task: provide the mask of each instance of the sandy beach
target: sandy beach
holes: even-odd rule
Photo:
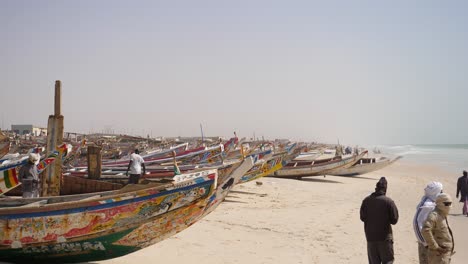
[[[432,180],[441,181],[444,185],[444,191],[455,197],[456,181],[459,176],[434,167],[410,163],[403,160],[377,172],[351,178],[330,176],[305,178],[301,181],[288,179],[268,178],[260,178],[261,186],[254,182],[236,186],[224,202],[215,211],[193,226],[170,238],[155,245],[123,257],[98,263],[152,263],[156,262],[171,263],[289,263],[367,263],[366,243],[362,223],[359,218],[359,209],[363,198],[372,192],[379,177],[385,176],[388,181],[387,195],[393,199],[398,207],[400,216],[399,222],[393,228],[395,242],[394,246],[396,263],[418,263],[417,244],[412,227],[412,221],[416,206],[422,196],[425,185]],[[454,233],[456,254],[453,256],[452,263],[465,263],[468,253],[465,249],[468,245],[468,239],[464,234],[468,218],[461,215],[461,203],[455,202],[448,220]]]

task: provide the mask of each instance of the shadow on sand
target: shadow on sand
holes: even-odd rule
[[[331,180],[324,178],[303,178],[299,180],[302,180],[300,181],[316,182],[330,183],[334,183],[343,184],[343,183],[339,181]]]
[[[235,191],[231,190],[230,193],[244,194],[251,195],[261,196],[262,197],[267,195],[268,194],[262,193],[247,192],[245,191]]]
[[[348,178],[357,179],[370,180],[377,181],[378,179],[368,177],[360,176],[339,176],[331,175],[328,177],[341,177]]]
[[[238,201],[234,200],[224,199],[223,203],[224,202],[233,203],[238,203],[247,204],[247,202],[242,201]]]

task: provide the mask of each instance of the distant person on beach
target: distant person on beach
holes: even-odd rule
[[[36,167],[40,159],[38,154],[34,153],[30,153],[27,164],[21,167],[19,174],[19,180],[22,184],[22,198],[36,198],[40,196],[40,181],[39,174]]]
[[[128,172],[130,169],[130,175],[129,179],[128,184],[138,184],[140,177],[142,174],[142,167],[143,169],[143,176],[146,172],[146,170],[143,158],[139,155],[139,150],[135,148],[134,154],[133,152],[130,156],[130,161],[127,169],[126,174],[128,177]]]
[[[452,205],[452,199],[447,193],[440,193],[436,199],[436,207],[428,216],[423,225],[422,234],[428,246],[428,264],[449,264],[451,260],[451,257],[454,253],[454,243],[453,234],[448,223],[447,217]]]
[[[419,203],[416,208],[416,213],[413,220],[413,226],[416,237],[418,241],[418,245],[419,261],[420,264],[429,264],[428,253],[427,244],[423,237],[421,232],[423,225],[427,218],[429,214],[435,209],[436,205],[436,199],[438,195],[442,192],[443,187],[442,183],[433,181],[428,184],[427,185],[424,190],[424,195]]]
[[[352,148],[348,146],[345,148],[345,154],[350,155],[348,154],[352,154]]]
[[[460,193],[460,202],[464,203],[462,211],[463,215],[464,215],[468,216],[468,175],[467,171],[463,170],[463,176],[459,177],[457,183],[456,199],[457,198],[458,198]]]
[[[393,237],[391,225],[395,225],[398,221],[399,216],[397,207],[392,199],[386,196],[387,185],[387,181],[385,177],[381,177],[376,185],[375,192],[365,198],[362,203],[360,210],[360,219],[364,222],[364,226],[367,243],[367,251],[369,264],[392,264],[394,260]]]

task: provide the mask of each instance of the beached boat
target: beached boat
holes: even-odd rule
[[[218,145],[219,146],[207,147],[200,147],[176,153],[176,159],[178,163],[190,164],[193,163],[211,163],[222,159],[222,146]],[[173,164],[173,157],[165,155],[161,157],[157,156],[152,158],[144,158],[146,166],[150,165]],[[111,167],[127,167],[129,163],[129,160],[117,160],[114,162],[108,161],[110,162],[103,163],[102,168]],[[84,164],[73,167],[76,169],[86,169],[88,165]]]
[[[316,160],[310,161],[295,161],[293,160],[287,163],[282,169],[275,172],[268,176],[281,177],[288,177],[295,178],[299,179],[303,177],[327,175],[329,171],[334,169],[346,167],[350,167],[365,155],[367,154],[367,151],[362,151],[359,155],[343,156],[344,157],[339,156],[327,159]]]
[[[210,163],[190,164],[178,164],[179,171],[186,173],[196,171],[202,169],[218,169],[220,174],[221,174],[231,166],[240,163],[241,159],[229,159],[231,160],[219,161]],[[171,163],[167,162],[167,165],[154,165],[146,166],[146,173],[141,179],[155,180],[174,177],[175,175],[173,162]],[[122,167],[103,167],[101,173],[99,180],[117,183],[126,183],[128,180],[128,176],[126,175],[127,167],[120,166]],[[88,178],[88,173],[87,168],[72,168],[65,171],[63,175],[84,178]]]
[[[141,230],[142,227],[155,221],[167,223],[172,221],[171,217],[161,220],[161,216],[169,212],[182,208],[211,196],[215,189],[218,175],[216,170],[206,170],[187,175],[181,175],[180,181],[165,184],[129,185],[120,190],[116,191],[88,194],[42,198],[22,199],[9,198],[0,200],[0,260],[18,263],[68,263],[100,260],[113,258],[128,254],[151,244],[156,237],[151,237],[151,233]],[[137,232],[137,237],[144,237],[148,243],[139,243],[135,241],[130,244],[123,242],[126,237],[132,236],[133,232]]]
[[[145,247],[156,243],[182,231],[198,221],[211,212],[224,200],[230,190],[253,165],[253,160],[250,158],[245,158],[231,173],[229,177],[225,177],[223,181],[221,177],[218,177],[219,181],[218,186],[215,191],[210,194],[207,198],[201,199],[195,203],[167,213],[159,217],[155,220],[142,225],[133,232],[119,240],[116,244],[124,246]]]
[[[178,154],[185,152],[187,149],[188,143],[183,143],[165,150],[156,151],[147,153],[142,155],[143,159],[147,162],[151,160],[158,160],[168,158],[172,158],[173,152],[174,151]],[[108,166],[127,166],[130,160],[129,156],[125,157],[125,158],[117,160],[103,160],[102,165],[103,167]]]
[[[312,151],[308,152],[303,152],[298,155],[294,160],[297,161],[310,161],[315,160],[320,157],[323,153],[319,151]]]
[[[255,180],[260,178],[271,174],[279,170],[283,167],[283,163],[282,162],[285,155],[283,154],[277,154],[259,162],[252,167],[245,175],[243,175],[238,183],[239,184],[245,183],[250,181]]]
[[[327,175],[344,176],[355,176],[379,170],[385,167],[390,165],[401,158],[403,158],[399,155],[397,158],[391,159],[385,157],[377,158],[362,158],[357,161],[353,166],[346,168],[340,168],[332,170],[327,172]]]

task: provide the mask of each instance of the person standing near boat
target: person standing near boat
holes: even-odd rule
[[[34,153],[30,153],[27,164],[21,167],[18,178],[22,185],[22,198],[36,198],[40,196],[40,180],[38,171],[36,167],[39,161],[39,155]]]
[[[424,195],[419,203],[416,208],[416,213],[413,220],[413,226],[416,237],[418,241],[419,264],[429,264],[428,255],[428,251],[427,244],[423,237],[421,232],[423,225],[427,218],[429,214],[435,209],[436,205],[435,201],[437,196],[442,192],[443,187],[442,183],[433,181],[428,184],[424,190]]]
[[[460,193],[460,202],[464,202],[462,211],[463,215],[464,215],[468,216],[468,175],[467,171],[463,170],[463,176],[459,177],[457,183],[456,199],[457,198],[458,198]]]
[[[133,152],[130,156],[130,161],[127,169],[126,174],[128,177],[128,172],[130,169],[130,174],[128,184],[138,184],[141,175],[143,170],[143,175],[146,174],[146,170],[144,162],[144,160],[139,154],[139,150],[135,148],[134,154]]]
[[[392,199],[386,196],[387,185],[387,181],[385,177],[381,177],[376,185],[375,192],[365,198],[362,203],[360,210],[360,219],[364,222],[364,226],[367,243],[367,251],[369,264],[392,264],[394,260],[393,237],[391,225],[395,225],[398,221],[399,216],[397,207]]]
[[[452,199],[447,193],[440,193],[436,199],[436,207],[428,216],[423,225],[422,234],[428,246],[428,264],[449,264],[451,261],[451,257],[454,253],[454,241],[453,234],[448,223],[447,217],[450,211],[452,204]]]

